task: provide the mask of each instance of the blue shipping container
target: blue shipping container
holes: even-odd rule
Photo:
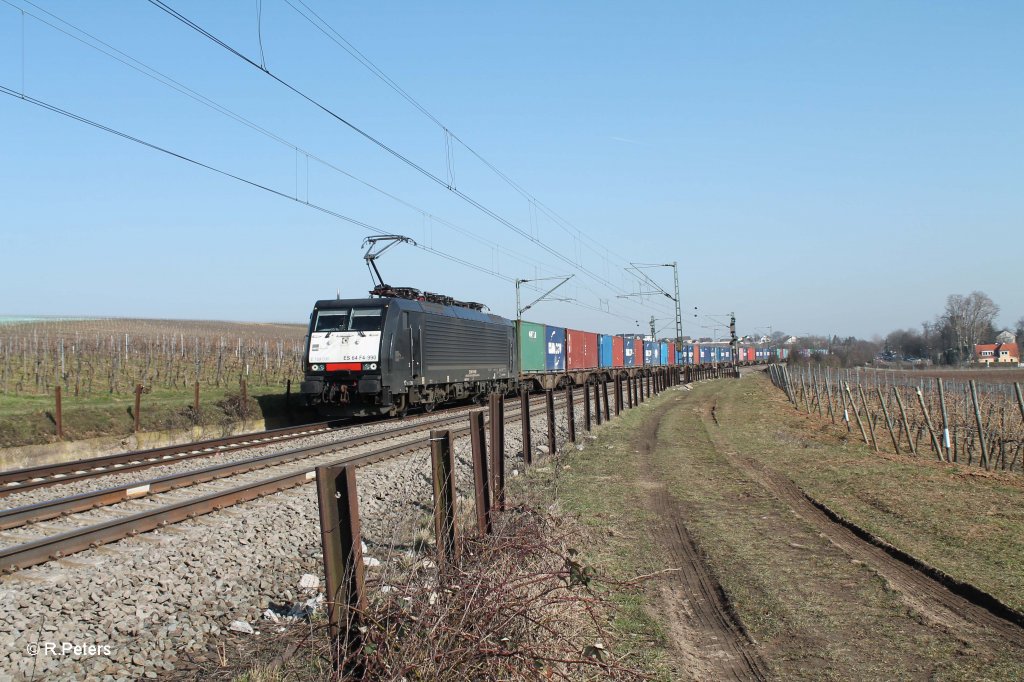
[[[669,365],[669,344],[666,342],[661,342],[660,345],[659,364],[665,365]]]
[[[546,367],[548,371],[564,371],[566,366],[565,363],[565,329],[557,327],[545,326],[546,350]]]
[[[643,341],[644,353],[644,365],[648,365],[653,366],[660,365],[660,343],[653,341]]]
[[[636,359],[635,355],[633,337],[628,335],[623,335],[624,351],[624,367],[632,367],[636,366]]]
[[[603,368],[609,368],[613,366],[613,336],[601,334],[598,339],[599,361],[599,366]]]
[[[685,344],[681,346],[680,355],[681,353],[681,364],[693,364],[693,344]]]

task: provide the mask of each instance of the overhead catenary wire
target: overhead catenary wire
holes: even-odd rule
[[[257,6],[257,33],[260,51],[261,63],[261,67],[266,71],[266,63],[262,35],[262,0],[256,0]]]
[[[308,207],[335,218],[372,232],[388,235],[389,231],[323,206],[300,199],[287,193],[156,144],[73,112],[37,98],[20,93],[16,90],[0,85],[0,93],[17,99],[142,146],[274,195]],[[472,262],[425,245],[416,244],[416,248],[488,275],[513,283],[515,279]],[[581,303],[582,307],[602,312],[628,320],[628,316],[601,310]]]
[[[315,28],[346,52],[431,121],[445,132],[446,139],[456,141],[512,188],[568,234],[575,232],[575,236],[583,241],[589,241],[601,250],[605,258],[614,258],[628,265],[626,260],[617,256],[606,246],[598,242],[541,201],[449,129],[443,122],[335,29],[331,24],[302,0],[282,0]],[[589,250],[597,255],[601,255],[595,248],[587,246]],[[628,268],[621,268],[630,275]],[[301,5],[301,10],[295,4]]]
[[[517,252],[433,214],[350,173],[310,151],[302,148],[233,111],[89,33],[28,0],[21,1],[88,38],[87,40],[6,0],[0,0],[20,13],[23,21],[26,14],[43,24],[200,103],[293,150],[298,165],[300,154],[305,156],[307,168],[305,202],[299,200],[297,171],[294,195],[280,194],[325,212],[330,210],[309,202],[308,181],[308,160],[312,158],[326,167],[420,214],[426,219],[436,222],[524,263],[532,262],[543,271],[554,271],[552,266]],[[514,279],[443,251],[424,246],[423,249],[452,261],[510,282]],[[624,319],[633,319],[633,315],[620,314],[601,304],[593,306],[577,299],[572,301],[573,305]],[[262,189],[278,193],[272,188],[255,183],[246,178],[204,164],[200,164],[209,169]],[[352,222],[349,217],[330,212],[337,217]],[[584,289],[599,297],[589,286],[584,285]],[[185,160],[185,156],[160,148]],[[368,224],[360,224],[368,230]]]
[[[524,263],[532,263],[539,267],[552,270],[552,266],[480,235],[434,214],[383,189],[345,170],[319,155],[288,140],[187,86],[164,73],[113,46],[92,34],[28,0],[20,0],[90,39],[85,40],[40,16],[27,12],[28,16],[58,32],[85,45],[207,107],[302,155],[308,160],[312,159],[327,168],[435,222],[493,249],[497,249]],[[8,0],[0,0],[23,14],[27,13]],[[308,175],[307,171],[307,194],[308,198]]]
[[[266,185],[148,141],[36,98],[23,94],[0,84],[0,93],[14,97],[39,107],[156,151],[272,194],[306,206],[369,231],[384,235],[390,232],[376,226],[317,204],[303,200],[286,192],[278,190]],[[494,272],[482,266],[430,247],[417,245],[418,248],[451,261],[510,282],[515,281],[511,277]]]
[[[270,70],[263,68],[250,58],[161,0],[147,0],[153,5],[246,63],[259,70],[284,87],[387,153],[391,155],[436,184],[446,188],[467,203],[524,238],[530,241],[573,268],[612,290],[622,291],[617,286],[581,264],[566,256],[553,247],[534,237],[528,232],[476,199],[455,187],[450,187],[447,182],[389,145],[339,114],[329,107]],[[467,146],[454,135],[451,136],[462,144]]]

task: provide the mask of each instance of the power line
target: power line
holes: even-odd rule
[[[85,40],[37,15],[19,8],[8,0],[0,1],[58,32],[89,47],[155,81],[209,108],[294,151],[318,162],[325,167],[366,187],[418,213],[423,217],[445,226],[490,248],[505,252],[508,256],[525,263],[532,263],[541,268],[554,269],[550,265],[511,249],[438,216],[375,185],[343,169],[322,157],[284,138],[198,92],[162,72],[113,46],[92,34],[28,0],[22,1],[87,37],[94,43]]]
[[[22,94],[0,84],[0,93],[14,97],[47,110],[175,158],[272,194],[306,206],[369,231],[384,234],[389,232],[366,222],[356,219],[320,205],[310,202],[231,172],[214,166],[98,122],[34,97]],[[510,282],[514,282],[514,278],[489,270],[479,265],[433,248],[416,244],[417,248],[465,266]]]
[[[554,270],[551,266],[510,249],[437,216],[374,185],[344,170],[323,158],[287,140],[213,100],[49,11],[27,0],[23,2],[89,39],[85,39],[39,16],[26,11],[6,0],[1,1],[14,9],[29,16],[52,29],[83,44],[157,82],[293,150],[296,154],[296,164],[300,153],[307,158],[307,184],[308,180],[308,159],[312,158],[328,168],[420,214],[424,218],[438,223],[522,262],[531,263],[544,270]],[[514,281],[511,277],[430,247],[422,246],[423,250],[508,281]],[[208,168],[247,183],[309,205],[314,208],[328,212],[329,210],[309,202],[308,187],[305,201],[298,200],[298,184],[293,197],[219,169],[204,165]],[[572,303],[579,307],[626,319],[631,317],[611,311],[611,307],[592,306],[575,299]],[[160,149],[184,159],[184,155],[177,154],[153,145],[154,149]],[[330,213],[336,217],[353,222],[345,215]],[[376,229],[369,225],[354,221],[366,229]],[[601,299],[590,287],[583,285],[585,289]],[[296,183],[298,183],[298,173],[296,169]]]
[[[151,4],[221,47],[241,60],[262,72],[283,86],[381,149],[407,165],[435,183],[450,190],[454,194],[496,221],[537,245],[560,260],[612,290],[619,290],[617,286],[580,264],[576,263],[553,247],[534,237],[512,222],[467,194],[450,185],[444,180],[345,118],[327,106],[269,70],[262,67],[244,54],[168,5],[162,0],[148,0]],[[453,139],[459,140],[453,135]],[[460,140],[460,144],[466,145]]]
[[[627,263],[625,259],[619,258],[610,250],[577,227],[538,199],[521,185],[502,171],[475,149],[455,134],[431,112],[389,76],[302,0],[295,0],[305,11],[301,10],[290,0],[284,0],[293,10],[397,93],[411,105],[444,131],[450,168],[450,157],[449,140],[455,140],[487,167],[529,202],[538,208],[569,235],[571,227],[577,238],[591,242],[603,251],[605,257],[610,256]],[[597,250],[587,247],[597,255],[601,255]],[[633,274],[626,268],[622,268],[627,274]]]
[[[0,84],[0,94],[4,94],[110,134],[242,183],[271,194],[308,207],[335,218],[377,234],[387,234],[389,231],[312,202],[302,200],[297,197],[209,164],[88,118],[34,97],[26,95]],[[515,279],[480,265],[425,245],[416,244],[416,248],[458,264],[511,283],[515,283]],[[603,310],[577,301],[574,305],[629,320],[628,316]]]

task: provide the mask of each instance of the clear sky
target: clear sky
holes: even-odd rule
[[[483,302],[500,314],[515,316],[513,278],[576,274],[558,293],[580,302],[544,302],[526,318],[607,332],[634,331],[654,313],[670,336],[671,301],[618,298],[640,286],[623,268],[630,262],[679,262],[686,334],[706,335],[722,315],[735,310],[741,332],[766,331],[872,336],[932,319],[948,294],[984,290],[1001,306],[1004,326],[1024,315],[1024,4],[1017,2],[685,2],[345,3],[305,0],[307,5],[453,133],[544,205],[537,208],[433,122],[298,13],[299,0],[263,0],[258,31],[257,0],[165,0],[169,6],[408,159],[515,226],[524,236],[397,159],[284,86],[144,0],[91,3],[0,0],[0,85],[281,192],[283,198],[5,95],[0,95],[0,314],[104,315],[302,322],[316,298],[363,295],[370,285],[359,244],[369,231],[306,205],[306,201],[499,273],[485,274],[420,249],[398,245],[379,261],[387,281]],[[41,22],[40,17],[91,43],[43,9],[275,135],[281,142],[168,87]],[[671,269],[646,272],[671,291]]]

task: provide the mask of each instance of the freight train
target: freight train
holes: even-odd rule
[[[519,389],[554,388],[569,383],[583,384],[600,379],[610,379],[614,372],[647,373],[651,367],[669,365],[732,363],[731,347],[726,344],[677,344],[629,334],[605,335],[550,325],[510,320],[484,311],[484,306],[410,289],[388,289],[382,297],[317,301],[310,317],[301,390],[306,402],[327,417],[402,415],[412,407],[430,411],[442,403],[482,398],[491,392],[508,393]],[[768,349],[744,347],[738,360],[741,364],[768,361]]]

